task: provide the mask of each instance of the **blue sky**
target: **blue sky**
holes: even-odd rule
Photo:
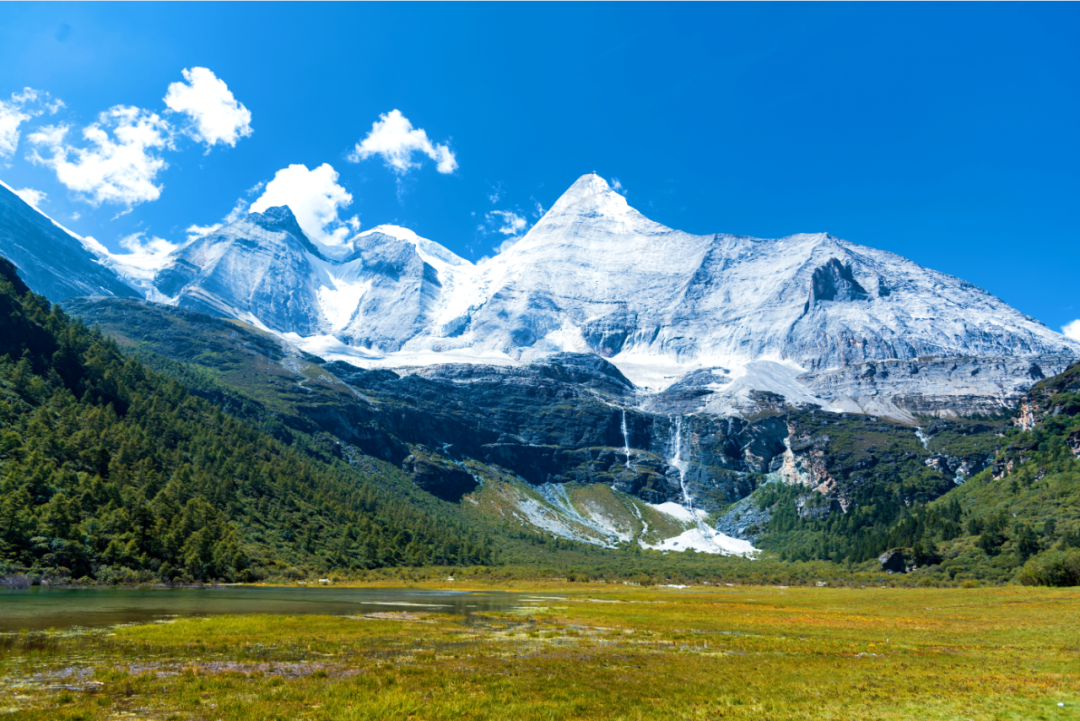
[[[1080,42],[1080,6],[1073,4],[479,4],[332,4],[0,4],[0,178],[14,188],[44,192],[39,207],[65,225],[117,252],[122,243],[147,254],[220,222],[236,209],[294,197],[327,243],[381,223],[400,223],[474,261],[521,232],[580,175],[594,170],[622,187],[630,204],[660,223],[695,233],[729,232],[766,237],[821,231],[891,251],[978,284],[1056,330],[1080,317]]]

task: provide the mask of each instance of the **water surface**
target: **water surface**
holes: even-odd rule
[[[178,616],[263,613],[282,614],[356,615],[396,611],[431,612],[467,616],[474,613],[510,610],[527,604],[523,594],[496,591],[470,592],[423,589],[402,589],[311,587],[245,587],[155,589],[109,588],[62,588],[32,587],[26,590],[0,590],[0,632],[147,622]]]

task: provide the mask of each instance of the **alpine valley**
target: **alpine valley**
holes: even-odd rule
[[[19,270],[6,281],[8,307],[0,350],[5,356],[3,423],[44,435],[40,410],[60,396],[21,388],[30,376],[67,388],[73,404],[108,404],[113,414],[134,413],[167,386],[231,418],[228,434],[255,433],[276,453],[311,457],[306,477],[344,499],[351,472],[370,496],[356,508],[345,503],[319,521],[336,550],[323,552],[294,529],[259,535],[276,508],[256,491],[207,502],[216,536],[236,561],[194,562],[139,550],[140,529],[117,520],[116,546],[79,553],[84,572],[186,573],[193,577],[272,576],[282,564],[317,569],[374,567],[380,564],[497,563],[499,538],[522,559],[550,542],[652,558],[657,569],[685,550],[764,559],[833,561],[867,569],[932,574],[940,578],[1047,581],[1080,541],[1079,343],[1056,333],[976,286],[888,253],[818,232],[771,240],[722,234],[697,236],[666,228],[644,217],[595,174],[576,181],[522,239],[477,265],[402,227],[378,226],[332,248],[307,237],[288,206],[265,209],[189,242],[151,266],[134,266],[66,230],[0,186],[0,253]],[[106,505],[159,504],[183,463],[160,460],[120,473],[100,458],[124,458],[123,444],[87,459],[53,457],[44,442],[33,452],[66,481],[27,481],[26,509],[5,511],[0,561],[36,569],[57,565],[54,538],[75,544]],[[374,512],[387,538],[427,538],[442,551],[393,555],[388,541],[351,546],[334,524],[356,524]],[[93,370],[106,345],[140,368],[140,403],[111,388],[121,376]],[[14,498],[31,444],[6,440],[0,463],[6,499]],[[97,482],[118,490],[97,493],[57,531],[55,496],[74,498]],[[192,453],[191,441],[171,437],[160,453]],[[61,340],[82,325],[98,341],[66,344]],[[41,527],[16,533],[14,517],[25,510]],[[66,348],[79,357],[62,368],[55,354]],[[50,314],[34,293],[60,305]]]

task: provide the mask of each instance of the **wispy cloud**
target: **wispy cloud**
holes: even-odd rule
[[[1067,337],[1074,340],[1080,341],[1080,319],[1076,319],[1062,327],[1062,333]]]
[[[372,129],[346,158],[355,163],[378,155],[390,169],[401,176],[420,166],[421,162],[413,159],[419,154],[436,161],[436,171],[445,174],[452,173],[458,166],[455,155],[446,144],[433,144],[424,129],[413,127],[412,123],[396,109],[380,116],[380,120],[374,122]]]
[[[185,131],[197,141],[205,143],[208,149],[215,144],[222,144],[234,147],[239,139],[252,135],[250,111],[234,97],[227,84],[206,67],[195,67],[181,71],[186,82],[176,82],[169,85],[164,101],[169,110],[187,115],[191,124]]]
[[[215,223],[207,226],[191,225],[185,231],[189,242],[211,234],[221,229],[224,225],[221,223]]]
[[[54,114],[64,106],[63,102],[53,98],[46,92],[27,87],[20,93],[12,93],[9,100],[0,100],[0,157],[11,157],[17,149],[21,133],[20,128],[22,123],[46,113]]]
[[[516,236],[526,229],[528,224],[525,218],[511,211],[494,210],[487,213],[486,216],[487,222],[494,227],[495,231],[504,235]]]
[[[521,239],[531,226],[523,213],[509,210],[493,210],[484,214],[483,221],[477,227],[477,231],[483,235],[501,235],[505,239],[494,248],[495,252],[500,253],[508,249]],[[481,261],[486,260],[486,256]]]

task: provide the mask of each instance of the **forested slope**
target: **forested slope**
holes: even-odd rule
[[[829,506],[826,495],[808,492],[805,487],[770,484],[756,492],[756,506],[767,515],[760,543],[789,559],[828,559],[854,566],[876,560],[887,572],[915,572],[928,579],[1008,581],[1050,585],[1080,585],[1080,362],[1059,375],[1041,381],[1031,389],[1028,399],[1006,424],[1000,418],[968,421],[970,426],[989,425],[1001,428],[986,468],[943,493],[923,495],[921,487],[942,481],[936,468],[911,466],[898,483],[869,485],[860,491],[862,498],[845,512]],[[972,433],[969,443],[977,453],[987,453],[988,433]],[[964,446],[951,439],[953,448]]]
[[[8,261],[0,259],[0,567],[0,571],[31,570],[44,574],[103,579],[250,579],[265,573],[287,574],[294,567],[309,571],[406,565],[487,563],[492,560],[491,545],[416,492],[398,470],[367,457],[356,457],[338,442],[297,433],[289,446],[188,392],[180,383],[151,371],[135,359],[123,356],[115,342],[71,319],[45,299],[28,291]]]

